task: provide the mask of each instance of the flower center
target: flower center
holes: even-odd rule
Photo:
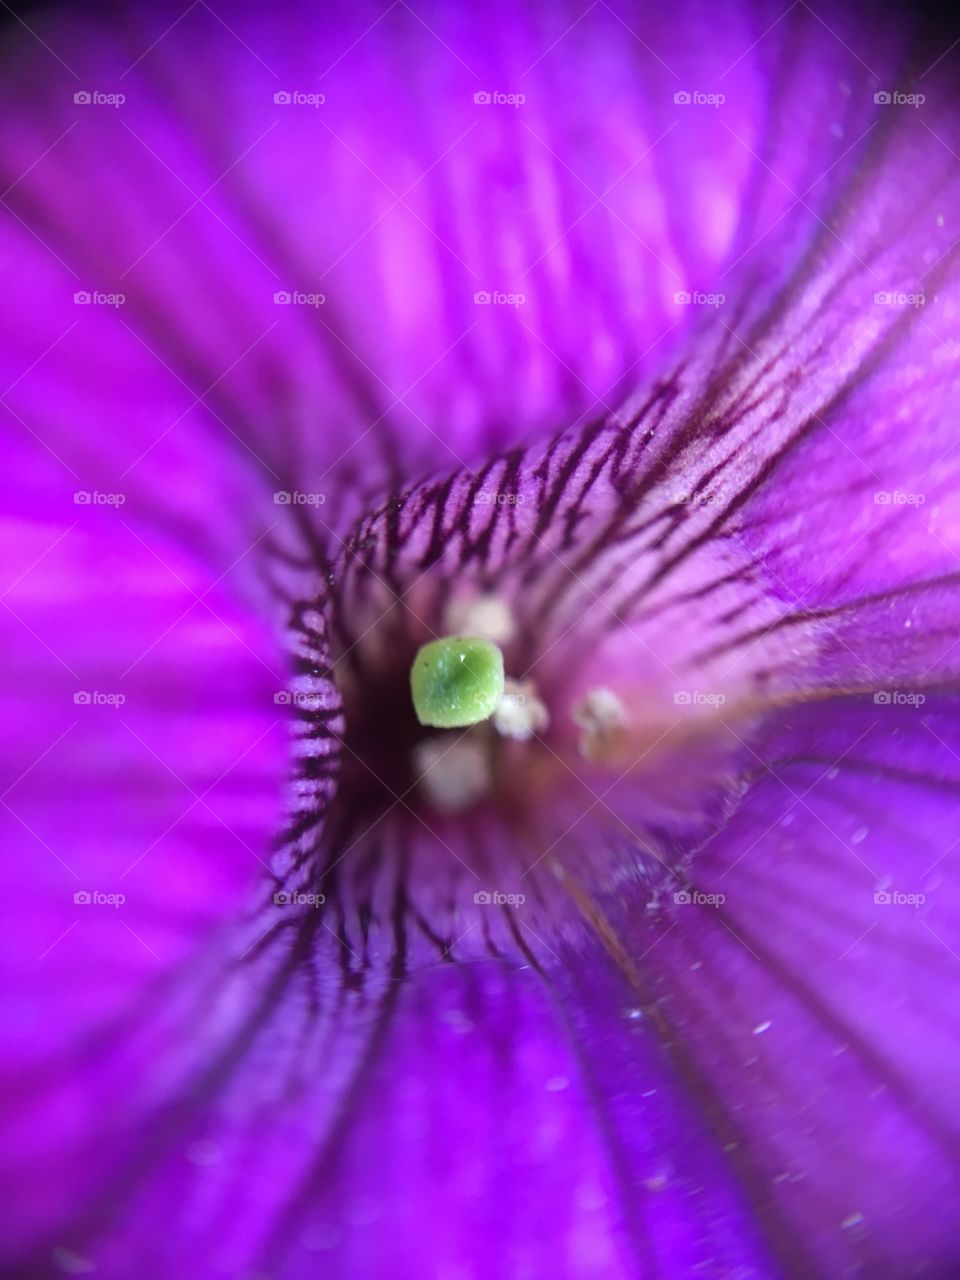
[[[816,649],[807,631],[777,626],[783,608],[743,562],[748,550],[736,540],[693,540],[695,554],[672,553],[682,569],[667,574],[663,538],[650,518],[625,533],[599,525],[580,554],[568,542],[569,526],[557,517],[534,537],[502,518],[488,527],[478,508],[446,496],[450,525],[425,518],[428,491],[389,506],[358,526],[314,610],[318,639],[313,653],[297,655],[306,678],[336,685],[324,720],[305,732],[309,769],[301,770],[302,817],[288,863],[361,928],[370,911],[388,919],[387,884],[437,936],[462,935],[477,902],[483,931],[490,926],[476,893],[523,896],[544,914],[524,917],[539,934],[566,920],[581,885],[597,900],[627,878],[645,883],[652,908],[683,888],[696,852],[730,815],[748,784],[757,759],[750,745],[764,714],[794,692],[798,662]],[[309,782],[323,767],[331,778],[311,821]],[[327,759],[315,764],[324,732]],[[646,500],[661,512],[654,492]]]

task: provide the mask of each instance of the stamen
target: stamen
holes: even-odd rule
[[[533,681],[519,681],[509,678],[505,680],[504,692],[492,718],[493,726],[501,736],[525,742],[548,728],[550,719],[547,707],[539,698]]]
[[[420,724],[441,728],[465,727],[488,719],[497,707],[504,689],[504,672],[503,655],[496,645],[481,637],[449,636],[422,646],[413,662],[410,679],[414,708]]]
[[[428,739],[418,744],[413,753],[414,767],[425,795],[432,806],[442,813],[453,814],[468,808],[489,793],[492,781],[489,752],[485,743],[468,733],[458,740],[443,735]]]
[[[501,646],[508,643],[516,633],[516,625],[512,612],[506,602],[498,596],[488,595],[455,598],[447,606],[444,617],[446,625],[451,633],[481,637]]]
[[[599,687],[589,691],[572,711],[572,719],[583,730],[578,741],[578,748],[581,755],[590,762],[600,762],[615,752],[628,722],[627,712],[619,697],[608,687]]]

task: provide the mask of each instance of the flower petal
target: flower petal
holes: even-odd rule
[[[56,1257],[81,1261],[109,1278],[148,1262],[157,1277],[193,1271],[299,1276],[320,1261],[347,1276],[386,1266],[399,1278],[462,1267],[465,1257],[483,1274],[510,1265],[511,1275],[634,1276],[638,1255],[657,1274],[719,1261],[734,1275],[769,1274],[769,1261],[724,1156],[689,1121],[689,1104],[657,1042],[612,998],[620,978],[601,955],[584,991],[562,990],[568,979],[493,962],[424,968],[402,985],[377,979],[351,990],[336,984],[335,940],[316,938],[316,964],[298,971],[263,954],[235,978],[267,998],[254,1025],[222,987],[207,1016],[204,1044],[192,1051],[193,1100],[161,1097],[157,1111],[143,1109],[158,1072],[137,1073],[131,1036],[120,1059],[100,1058],[97,1073],[78,1070],[77,1095],[109,1087],[115,1101],[105,1135],[103,1118],[74,1158],[86,1171],[90,1199],[71,1227],[59,1227],[46,1238]],[[139,1051],[164,1052],[155,1030]],[[321,1075],[312,1067],[320,1051],[326,1066]]]
[[[184,1274],[198,1259],[228,1271],[275,1258],[294,1275],[318,1248],[365,1272],[398,1237],[400,1266],[422,1275],[424,1253],[452,1269],[480,1236],[517,1274],[633,1274],[639,1256],[665,1271],[707,1266],[764,1274],[768,1247],[801,1272],[902,1271],[923,1251],[935,1268],[953,1263],[954,1097],[944,1063],[953,1049],[950,891],[927,917],[870,915],[820,827],[840,825],[848,852],[877,820],[834,813],[833,778],[803,798],[818,818],[802,849],[765,828],[784,818],[781,780],[760,781],[728,824],[732,805],[704,805],[651,870],[636,852],[592,932],[573,910],[548,937],[438,932],[435,908],[446,885],[421,875],[396,922],[393,884],[319,913],[259,907],[223,940],[210,933],[251,883],[246,852],[237,849],[236,814],[255,795],[238,844],[263,849],[277,817],[272,692],[257,666],[276,646],[223,592],[211,635],[179,618],[258,538],[285,489],[329,500],[336,554],[290,566],[325,571],[295,609],[298,677],[320,690],[321,728],[302,724],[300,802],[319,826],[330,790],[338,702],[323,647],[338,624],[359,639],[376,577],[403,603],[456,581],[502,587],[522,601],[522,641],[531,659],[556,639],[553,671],[574,667],[581,681],[638,671],[673,705],[697,662],[709,689],[807,691],[915,673],[950,678],[950,510],[901,542],[899,513],[848,505],[862,534],[903,559],[853,557],[816,513],[836,488],[899,483],[934,466],[946,493],[953,467],[939,467],[955,372],[940,344],[933,369],[921,368],[928,316],[940,335],[957,317],[949,227],[926,228],[939,202],[956,199],[951,100],[945,91],[928,125],[889,115],[874,135],[874,84],[897,83],[901,47],[877,21],[867,66],[847,49],[845,18],[828,25],[804,6],[734,15],[721,33],[711,13],[505,16],[508,52],[480,48],[473,18],[397,6],[330,52],[329,112],[272,100],[277,85],[313,93],[317,46],[332,37],[286,16],[275,30],[239,6],[230,28],[206,3],[167,30],[162,6],[128,33],[42,24],[43,40],[80,68],[58,87],[18,52],[12,90],[32,106],[38,130],[15,133],[5,150],[7,291],[27,308],[0,350],[12,427],[77,478],[50,491],[48,464],[31,461],[23,495],[29,551],[15,560],[10,630],[40,646],[14,650],[25,688],[45,687],[34,718],[13,700],[28,758],[9,762],[11,828],[112,877],[249,752],[217,818],[170,844],[158,921],[145,901],[125,933],[99,926],[78,961],[69,902],[48,863],[22,867],[32,914],[23,949],[49,936],[47,979],[24,997],[7,1030],[31,1028],[35,1072],[10,1154],[29,1150],[18,1182],[10,1178],[12,1252],[26,1264],[76,1270],[89,1255],[105,1274]],[[940,766],[952,731],[938,712],[933,748],[892,701],[866,772],[879,774],[883,873],[908,880],[914,864],[886,808],[892,786],[922,826],[932,857],[945,855],[954,779]],[[855,758],[884,703],[791,712],[788,742],[750,740],[736,762],[774,758],[805,780],[806,755]],[[93,719],[75,739],[59,663],[112,690],[117,667],[141,669],[130,688],[131,729]],[[121,574],[117,525],[59,549],[71,487],[132,497]],[[649,387],[617,419],[487,462],[492,452],[599,404],[617,408],[623,377]],[[424,1245],[408,1213],[414,1188],[432,1209],[487,1170],[476,1203]],[[676,921],[643,911],[687,870],[702,893],[730,878],[730,913],[675,903]],[[708,90],[739,63],[729,113],[703,118],[672,99],[674,82]],[[867,293],[931,281],[938,310],[903,318]],[[314,834],[272,864],[279,884],[315,889]],[[729,275],[732,309],[704,320],[674,296]],[[513,118],[471,93],[501,75],[529,83]],[[808,88],[789,134],[770,126],[777,92]],[[118,110],[71,100],[76,84],[130,88]],[[887,609],[886,592],[934,582],[922,610]],[[622,785],[616,807],[636,826],[650,795]],[[122,608],[107,610],[97,589],[105,567],[122,580]],[[890,439],[900,423],[893,406],[926,429],[900,451]],[[491,480],[528,510],[482,509]],[[870,635],[881,642],[865,671],[843,655]],[[73,303],[74,290],[124,291],[129,302]],[[413,487],[414,473],[468,462],[448,480]],[[324,303],[274,302],[274,292],[330,290]],[[529,293],[522,304],[475,303],[477,290]],[[526,1129],[489,1111],[520,1096]],[[543,1199],[559,1207],[563,1232],[537,1218]],[[237,582],[267,616],[253,572]],[[832,929],[848,950],[835,960],[821,949]],[[904,1009],[904,983],[935,982]],[[854,600],[851,628],[824,612]],[[881,1156],[895,1148],[902,1163],[880,1178]],[[575,661],[559,639],[579,621]],[[901,190],[909,164],[924,194]],[[490,1239],[495,1205],[511,1222]]]
[[[155,536],[148,547],[116,509],[81,504],[69,526],[63,519],[4,521],[2,574],[7,587],[0,616],[5,658],[5,731],[0,758],[3,796],[0,818],[8,861],[2,907],[2,972],[16,994],[5,1002],[2,1033],[6,1107],[22,1104],[7,1154],[43,1160],[48,1172],[24,1178],[17,1231],[79,1194],[91,1172],[82,1162],[60,1163],[80,1133],[102,1119],[104,1092],[83,1093],[80,1064],[116,1025],[122,1025],[190,960],[209,933],[237,915],[268,869],[268,846],[281,819],[285,737],[274,694],[286,681],[267,630],[198,564]],[[38,1074],[55,1081],[58,1103],[40,1116],[22,1100],[36,1087]]]
[[[852,17],[836,12],[826,24],[802,6],[788,15],[762,5],[730,8],[719,30],[710,9],[689,2],[664,21],[654,8],[555,8],[534,15],[506,3],[498,17],[453,7],[358,7],[347,20],[294,4],[278,19],[258,4],[235,6],[227,18],[205,4],[184,12],[143,6],[123,28],[38,13],[8,58],[7,94],[30,109],[30,126],[4,144],[8,293],[23,302],[28,324],[4,353],[16,378],[38,358],[75,376],[104,364],[136,367],[178,399],[186,384],[209,429],[238,436],[270,476],[294,474],[312,490],[333,488],[329,469],[370,482],[377,467],[389,479],[466,462],[578,415],[618,409],[625,387],[658,372],[696,326],[698,307],[676,302],[681,295],[727,292],[728,271],[748,257],[751,288],[766,297],[790,275],[867,152],[877,123],[874,87],[897,82],[902,39],[873,16],[866,60],[849,53]],[[94,328],[72,303],[75,290],[125,295],[116,315]],[[171,420],[140,420],[140,406],[124,427],[124,449],[137,459]],[[785,133],[770,121],[773,93],[804,104]],[[35,378],[22,387],[13,407],[29,422]],[[54,420],[41,433],[54,448],[67,424]],[[692,93],[725,98],[721,108],[686,101]],[[519,105],[474,100],[499,94],[525,97]],[[105,437],[102,413],[89,422],[92,442]],[[505,41],[491,46],[486,33],[497,20]],[[476,304],[499,293],[514,302]],[[273,302],[300,293],[314,302]]]
[[[960,789],[953,700],[920,709],[845,702],[828,717],[819,706],[780,726],[752,791],[727,827],[699,853],[689,872],[691,882],[651,917],[610,904],[612,926],[636,960],[647,1015],[693,1064],[705,1090],[722,1101],[730,1141],[754,1180],[751,1201],[780,1218],[800,1247],[806,1274],[840,1275],[859,1268],[879,1274],[903,1274],[921,1258],[933,1274],[947,1274],[959,1257],[953,1208],[960,1180],[960,1099],[952,1066],[960,1032],[955,1013],[960,982],[960,912],[953,870]]]

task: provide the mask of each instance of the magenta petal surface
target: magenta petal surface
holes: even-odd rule
[[[299,478],[323,489],[322,477],[399,465],[410,470],[476,463],[489,451],[589,412],[618,410],[625,388],[660,370],[702,316],[692,294],[768,301],[830,218],[852,172],[888,130],[872,94],[901,75],[901,45],[893,25],[874,19],[868,58],[853,57],[848,44],[864,39],[855,15],[784,14],[773,6],[730,6],[719,24],[710,6],[687,3],[669,19],[653,6],[464,10],[457,6],[360,6],[344,17],[296,4],[275,15],[247,2],[222,15],[206,4],[178,14],[164,6],[139,6],[120,24],[37,14],[8,59],[7,94],[27,119],[4,147],[8,291],[32,302],[3,354],[14,378],[41,358],[115,397],[118,368],[141,393],[126,400],[122,459],[131,464],[186,412],[215,435],[227,430],[274,479],[295,461]],[[33,375],[9,402],[55,445],[65,428]],[[76,291],[125,298],[96,319],[72,303]],[[75,93],[124,97],[120,106],[74,103]],[[792,100],[789,130],[770,122],[780,100]],[[71,405],[71,442],[78,440],[84,406]],[[686,102],[692,93],[723,100],[722,109]],[[82,432],[95,450],[103,422]]]
[[[914,44],[904,17],[841,4],[528,5],[220,6],[202,1],[182,11],[163,4],[36,10],[2,30],[0,181],[0,427],[7,466],[0,515],[0,626],[4,655],[0,833],[11,855],[0,901],[2,1152],[0,1267],[10,1277],[425,1277],[447,1280],[944,1276],[960,1269],[956,820],[960,806],[957,446],[959,145],[955,68],[946,46]],[[428,784],[407,694],[411,655],[481,593],[507,609],[507,672],[534,680],[551,721],[532,745],[475,736],[476,807],[456,810],[456,767]],[[598,730],[582,706],[595,693],[615,690],[624,722]]]
[[[725,1134],[754,1178],[754,1199],[792,1240],[787,1251],[809,1275],[904,1274],[922,1256],[935,1274],[950,1274],[959,1257],[952,1207],[957,1201],[960,1098],[952,1065],[957,1053],[960,928],[955,872],[956,826],[960,797],[953,699],[917,708],[846,702],[829,713],[814,708],[779,730],[738,815],[698,855],[687,883],[649,923],[616,909],[622,939],[640,966],[651,1015],[694,1064],[706,1098],[723,1097]]]

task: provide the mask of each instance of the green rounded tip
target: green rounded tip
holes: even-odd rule
[[[496,645],[482,638],[453,636],[430,642],[419,649],[411,669],[411,689],[414,708],[420,724],[440,728],[451,728],[469,726],[489,718],[497,707],[504,690],[504,666],[502,653]]]

